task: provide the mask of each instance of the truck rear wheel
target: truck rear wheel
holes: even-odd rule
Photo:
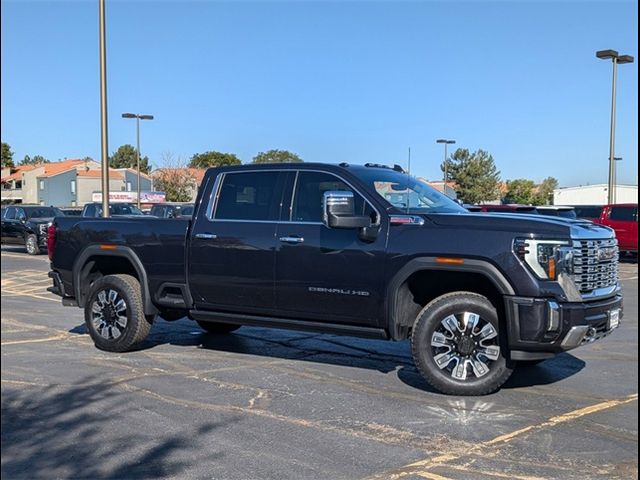
[[[502,352],[504,347],[501,343],[497,310],[486,297],[470,292],[456,292],[441,296],[429,303],[416,318],[412,331],[412,350],[415,363],[420,373],[431,386],[444,393],[458,395],[484,395],[494,392],[509,378],[513,371],[513,364],[507,361]]]
[[[238,329],[240,325],[224,323],[214,322],[201,321],[197,320],[198,325],[204,330],[209,333],[216,334],[224,334],[229,333]]]
[[[96,347],[102,350],[114,352],[125,352],[133,349],[145,340],[151,328],[151,323],[144,313],[141,287],[137,279],[129,275],[119,274],[105,276],[97,280],[92,286],[85,305],[85,322]]]

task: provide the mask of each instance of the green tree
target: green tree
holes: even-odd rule
[[[507,191],[505,199],[508,203],[527,204],[525,205],[535,204],[537,199],[536,184],[532,180],[524,179],[517,179],[513,180],[507,181]]]
[[[447,165],[448,180],[455,183],[458,196],[464,203],[477,203],[492,200],[499,198],[499,191],[500,173],[497,169],[492,155],[481,149],[472,153],[467,149],[458,148],[446,161]],[[442,163],[441,168],[444,173],[446,164]]]
[[[109,164],[111,168],[130,168],[137,169],[137,159],[136,148],[129,144],[126,144],[119,147],[113,155],[109,159]],[[140,158],[140,171],[143,173],[149,173],[151,170],[148,157],[146,156]]]
[[[13,158],[13,153],[8,143],[2,142],[1,145],[1,167],[3,168],[10,167],[14,167]]]
[[[191,158],[188,166],[192,168],[203,168],[216,167],[228,165],[240,165],[241,163],[240,159],[234,154],[215,151],[205,151],[207,152],[194,154]]]
[[[166,197],[166,201],[173,202],[187,202],[192,200],[192,193],[197,188],[196,181],[186,168],[160,168],[154,171],[154,190],[165,192]]]
[[[47,159],[40,155],[36,155],[32,158],[28,155],[26,155],[20,163],[20,165],[37,165],[45,163],[50,163],[50,160]]]
[[[284,150],[273,149],[265,152],[259,152],[253,159],[252,163],[256,164],[269,163],[300,163],[304,161],[295,153]]]
[[[553,194],[554,190],[558,188],[559,183],[557,179],[553,177],[546,177],[538,187],[538,191],[534,203],[537,205],[547,205],[553,203]]]

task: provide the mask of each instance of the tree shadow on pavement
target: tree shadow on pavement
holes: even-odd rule
[[[99,378],[89,377],[75,385],[31,386],[2,386],[1,420],[2,478],[19,479],[52,478],[128,478],[153,478],[179,476],[186,466],[192,465],[205,455],[208,460],[220,457],[222,453],[210,452],[204,454],[199,444],[203,436],[220,427],[221,423],[198,424],[191,428],[181,425],[178,433],[168,431],[160,425],[148,425],[149,411],[141,408],[140,424],[123,423],[121,414],[134,408],[132,393],[120,391],[111,383],[101,382]]]

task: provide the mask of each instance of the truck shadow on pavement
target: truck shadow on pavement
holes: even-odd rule
[[[408,341],[396,342],[286,330],[252,327],[244,327],[230,334],[216,335],[204,333],[191,321],[185,319],[176,322],[156,321],[147,340],[141,349],[146,350],[165,345],[184,347],[195,347],[199,349],[280,359],[373,370],[386,374],[396,372],[399,379],[410,387],[433,393],[437,393],[420,375],[415,368]],[[585,367],[585,362],[568,353],[563,353],[538,365],[529,367],[519,366],[509,380],[502,388],[516,388],[552,384],[577,374]],[[87,334],[86,326],[80,325],[69,332]]]
[[[104,378],[91,376],[83,379],[74,385],[26,386],[3,386],[1,413],[2,478],[20,479],[49,478],[143,478],[177,477],[199,457],[211,461],[221,457],[223,453],[203,449],[200,444],[201,438],[231,422],[236,422],[235,417],[223,422],[201,424],[195,421],[192,427],[183,424],[175,434],[164,430],[161,436],[148,428],[148,418],[144,419],[145,409],[140,409],[139,425],[123,429],[121,413],[132,408],[133,394],[118,389],[115,382],[105,382]]]

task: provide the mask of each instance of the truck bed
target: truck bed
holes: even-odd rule
[[[113,245],[131,248],[143,264],[147,274],[150,292],[156,292],[162,283],[185,283],[185,245],[190,219],[167,219],[143,217],[139,218],[111,218],[57,217],[55,221],[56,227],[56,244],[54,260],[57,269],[61,274],[66,289],[73,292],[72,279],[73,263],[85,248],[92,245]]]

